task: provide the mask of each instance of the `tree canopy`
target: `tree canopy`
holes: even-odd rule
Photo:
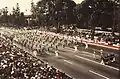
[[[36,3],[35,4],[32,0],[31,4],[32,22],[33,23],[36,25],[48,26],[51,25],[56,25],[61,24],[59,25],[68,24],[77,24],[77,27],[82,28],[88,28],[103,27],[101,28],[105,29],[109,27],[114,29],[112,30],[116,30],[118,27],[118,10],[120,7],[120,1],[118,0],[85,0],[81,3],[80,4],[76,4],[73,0],[41,0]],[[18,3],[17,2],[15,9],[14,7],[12,13],[8,14],[9,12],[7,8],[8,7],[3,8],[0,12],[0,22],[3,23],[8,23],[20,25],[24,25],[26,21],[25,20],[24,13],[22,12],[20,12],[20,8]]]

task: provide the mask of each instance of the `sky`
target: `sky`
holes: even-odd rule
[[[31,2],[31,0],[0,0],[0,9],[5,8],[3,7],[7,6],[9,11],[12,11],[12,8],[15,7],[16,7],[16,3],[19,3],[20,8],[21,12],[24,12],[26,14],[30,14]],[[84,0],[72,0],[75,1],[76,3],[80,3]],[[40,0],[33,0],[34,3],[38,2]],[[27,11],[26,12],[26,10],[27,10]]]

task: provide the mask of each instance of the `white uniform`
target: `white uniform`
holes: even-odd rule
[[[77,46],[74,46],[74,47],[75,50],[73,51],[77,52]]]
[[[55,51],[56,56],[58,56],[58,50]]]
[[[96,58],[96,52],[94,50],[93,57],[94,58]]]
[[[85,49],[89,48],[88,47],[88,45],[85,41],[85,46],[86,44]]]

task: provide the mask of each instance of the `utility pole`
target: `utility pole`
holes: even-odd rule
[[[113,20],[112,31],[112,35],[114,35],[115,29],[115,12],[116,12],[115,8],[115,4],[114,2],[113,9]]]
[[[90,20],[91,24],[90,22],[91,26],[91,39],[94,40],[95,30],[96,25],[96,21],[94,20],[96,20],[96,16],[99,17],[95,14],[97,13],[97,9],[95,5],[96,5],[96,2],[94,2],[95,4],[91,6],[90,4],[89,8],[92,9],[93,9],[93,11],[90,17]]]
[[[91,39],[94,40],[95,28],[95,23],[92,22],[95,20],[92,20],[96,18],[94,18],[95,14],[96,11],[92,11],[94,12],[91,14],[91,21],[92,19],[91,23],[92,21],[91,28]]]

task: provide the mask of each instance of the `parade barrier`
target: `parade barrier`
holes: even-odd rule
[[[112,46],[103,44],[91,42],[88,42],[88,44],[98,46],[107,48],[112,49],[119,50],[120,48],[120,46]]]

